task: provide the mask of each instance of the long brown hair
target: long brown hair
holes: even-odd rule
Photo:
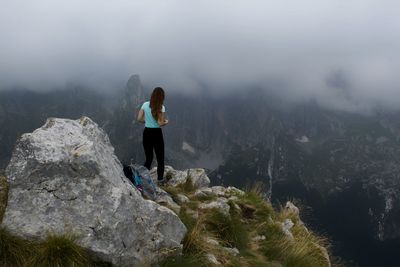
[[[158,120],[158,117],[162,110],[162,106],[164,101],[165,95],[165,94],[164,90],[160,87],[155,87],[151,95],[150,104],[151,112],[153,117],[157,120]]]

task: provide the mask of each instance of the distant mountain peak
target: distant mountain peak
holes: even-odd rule
[[[141,82],[140,76],[137,74],[132,74],[128,80],[126,87],[126,92],[125,105],[127,105],[130,107],[134,107],[139,108],[139,105],[143,102],[145,98],[143,86]]]

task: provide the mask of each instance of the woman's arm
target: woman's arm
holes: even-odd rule
[[[169,123],[169,120],[166,120],[165,117],[165,112],[161,112],[158,117],[158,121],[157,121],[160,126],[163,126]]]
[[[144,110],[142,109],[140,109],[137,116],[137,121],[142,122],[140,123],[145,123],[144,116]]]

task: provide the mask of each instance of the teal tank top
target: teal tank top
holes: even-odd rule
[[[141,108],[144,112],[145,122],[145,127],[150,128],[160,128],[159,124],[158,123],[152,115],[150,105],[150,101],[145,101],[147,102],[144,102]],[[163,104],[162,108],[162,112],[165,112],[165,107]]]

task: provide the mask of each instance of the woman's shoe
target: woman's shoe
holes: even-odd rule
[[[166,185],[166,179],[164,178],[162,179],[157,179],[157,184],[158,186],[162,186]]]

